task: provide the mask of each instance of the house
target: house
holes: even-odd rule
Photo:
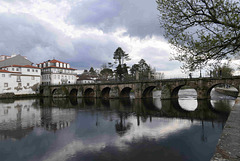
[[[5,66],[14,65],[32,65],[34,64],[30,61],[24,56],[19,55],[15,55],[9,56],[1,55],[0,58],[0,68]]]
[[[76,76],[77,74],[75,72],[76,69],[70,68],[70,65],[67,63],[62,62],[55,59],[51,60],[49,60],[39,64],[37,64],[37,67],[41,68],[42,80],[42,84],[45,85],[51,85],[68,84],[75,84],[76,82]]]
[[[81,84],[94,83],[95,81],[96,80],[91,77],[87,75],[79,75],[77,79],[77,84]]]
[[[38,91],[39,86],[41,83],[41,69],[37,67],[30,65],[8,65],[10,66],[5,66],[0,68],[0,94],[10,93],[14,93],[15,95],[30,94],[36,94]]]
[[[1,61],[11,58],[11,56],[5,55],[0,55],[0,61]]]
[[[81,74],[77,75],[77,84],[86,84],[91,83],[89,84],[93,83],[97,83],[96,82],[99,78],[97,74],[93,74],[87,71],[88,70],[83,70],[85,71]]]

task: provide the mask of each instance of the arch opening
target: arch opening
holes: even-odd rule
[[[144,91],[143,90],[142,97],[145,98],[153,97],[153,90],[154,90],[156,86],[151,86],[147,87]]]
[[[40,95],[43,96],[44,90],[45,89],[41,89],[40,91]]]
[[[101,91],[101,97],[104,98],[109,98],[109,95],[111,88],[107,87],[105,88]]]
[[[125,89],[124,87],[120,93],[120,98],[129,98],[130,97],[130,93],[132,89],[133,88],[127,87],[125,87]]]
[[[54,89],[53,91],[52,89],[52,95],[55,95],[57,90],[58,89]]]
[[[91,88],[87,88],[84,92],[84,97],[94,97],[94,90]]]
[[[198,106],[197,95],[197,91],[193,88],[189,86],[181,86],[177,87],[175,92],[177,92],[178,89],[178,93],[174,93],[175,98],[177,95],[178,99],[179,107],[186,111],[194,111],[196,110]]]
[[[78,90],[75,88],[71,90],[69,96],[72,97],[77,97]]]
[[[184,86],[179,86],[175,88],[174,88],[171,93],[171,98],[175,99],[179,97],[178,95],[179,91],[181,88],[182,87]]]
[[[222,84],[216,84],[211,87],[208,91],[208,95],[209,95],[211,99],[215,100],[220,99],[233,99],[235,100],[238,95],[239,92],[237,88],[231,85],[227,84],[220,83]]]
[[[231,85],[222,83],[221,84],[217,84],[213,86],[209,89],[208,93],[211,98],[210,104],[211,103],[213,109],[222,112],[227,112],[233,107],[235,103],[235,99],[237,98],[239,92],[237,88]]]

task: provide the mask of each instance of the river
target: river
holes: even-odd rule
[[[217,143],[232,106],[234,105],[235,99],[231,97],[219,94],[213,91],[211,100],[196,100],[196,91],[189,89],[179,91],[179,100],[160,100],[161,91],[154,91],[153,98],[147,99],[116,99],[105,100],[99,99],[77,99],[55,98],[33,99],[5,100],[0,100],[0,161],[61,161],[65,160],[74,161],[115,161],[119,160],[130,161],[134,160],[139,161],[153,160],[182,161],[209,161],[213,154]]]

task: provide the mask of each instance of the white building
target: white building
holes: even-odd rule
[[[11,58],[11,56],[5,55],[0,55],[0,61],[1,61]]]
[[[40,68],[42,69],[42,84],[45,85],[51,85],[68,84],[75,84],[76,82],[76,78],[77,74],[75,72],[76,69],[70,68],[70,64],[66,63],[53,59],[54,60],[49,60],[45,62],[36,65]]]
[[[15,95],[30,94],[36,94],[41,83],[41,69],[37,67],[29,65],[11,65],[9,66],[5,66],[0,68],[0,94],[7,93],[14,93]]]

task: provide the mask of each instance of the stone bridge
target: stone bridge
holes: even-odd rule
[[[152,91],[155,89],[161,90],[161,99],[165,99],[178,98],[178,93],[181,88],[185,86],[195,89],[197,93],[197,99],[209,99],[211,90],[216,86],[226,84],[236,88],[239,92],[240,80],[240,75],[235,77],[227,78],[208,78],[176,79],[167,79],[150,81],[141,81],[119,82],[98,83],[90,84],[81,84],[63,85],[59,85],[41,86],[40,91],[40,95],[47,97],[67,97],[71,96],[80,97],[109,98],[119,98],[130,97],[130,92],[134,92],[135,98],[143,98],[152,97]]]

